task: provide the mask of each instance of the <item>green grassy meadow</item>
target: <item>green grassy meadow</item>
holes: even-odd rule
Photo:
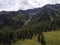
[[[60,31],[52,31],[50,32],[44,32],[45,42],[46,40],[46,45],[60,45]],[[25,41],[21,40],[20,40],[13,44],[14,45],[41,45],[41,43],[37,41],[37,36],[34,36],[32,40],[28,39],[23,40]]]

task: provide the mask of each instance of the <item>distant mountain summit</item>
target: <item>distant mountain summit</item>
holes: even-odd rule
[[[43,21],[41,22],[49,20],[52,21],[57,18],[60,18],[60,4],[53,4],[55,5],[51,4],[48,4],[40,8],[31,9],[27,10],[23,10],[13,11],[1,11],[0,14],[0,27],[2,26],[6,26],[6,25],[11,26],[15,27],[14,26],[18,27],[22,25],[25,25],[31,22],[31,23],[34,22],[38,22],[39,20],[39,22]]]
[[[39,13],[35,12],[35,13],[36,14],[32,15],[32,21],[39,21],[37,20],[42,21],[51,20],[52,21],[56,18],[60,18],[60,4],[53,5],[49,4],[46,5],[39,9],[41,10],[37,12]],[[32,14],[33,14],[33,13],[32,12]]]

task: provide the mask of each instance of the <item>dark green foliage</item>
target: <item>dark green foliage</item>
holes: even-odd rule
[[[42,41],[41,40],[41,33],[39,33],[38,38],[38,42]]]
[[[40,41],[41,39],[41,45],[46,45],[45,39],[43,34],[42,32],[40,39],[41,37]]]

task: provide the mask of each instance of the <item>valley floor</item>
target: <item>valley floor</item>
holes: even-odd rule
[[[46,40],[46,45],[60,45],[60,31],[53,31],[51,32],[44,32],[45,42]],[[41,45],[41,43],[37,41],[37,36],[34,36],[32,40],[27,39],[23,41],[24,40],[20,40],[13,44],[14,45]]]

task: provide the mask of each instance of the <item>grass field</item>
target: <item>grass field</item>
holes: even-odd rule
[[[60,31],[53,31],[51,32],[44,32],[45,39],[46,43],[46,45],[60,45]],[[13,44],[14,45],[41,45],[40,42],[37,41],[37,35],[36,37],[34,36],[32,40],[27,39],[23,41],[24,40],[20,40]]]

